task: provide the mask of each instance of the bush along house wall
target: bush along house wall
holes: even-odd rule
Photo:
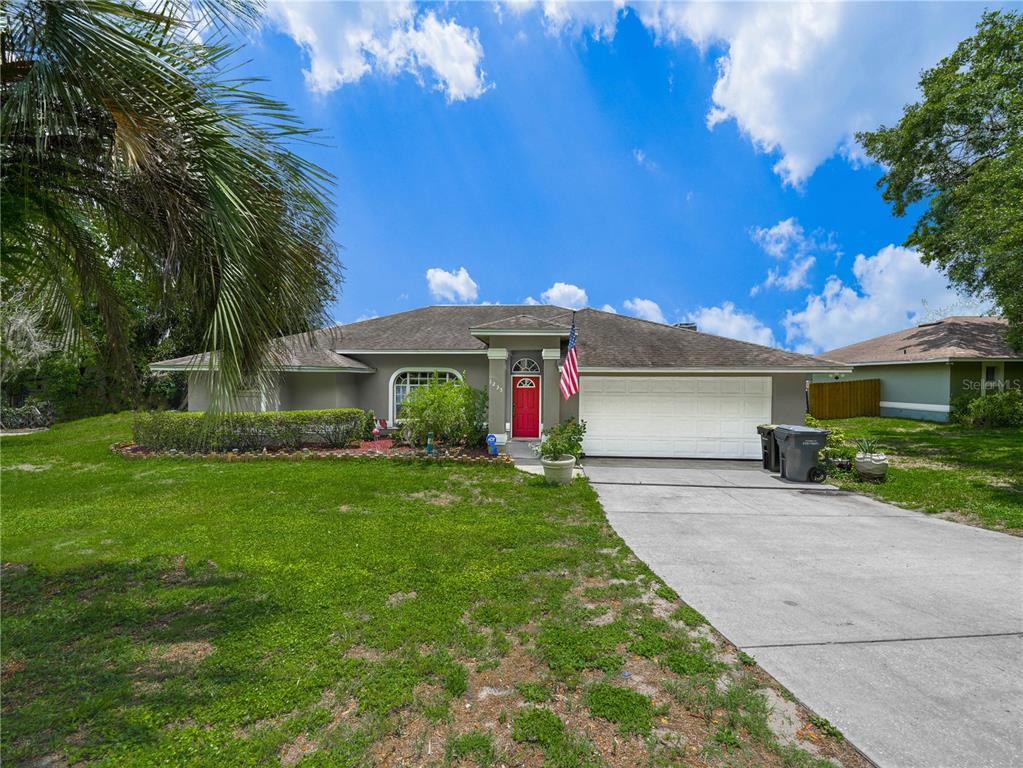
[[[226,413],[213,420],[200,412],[138,412],[133,423],[133,438],[136,445],[152,451],[177,451],[185,453],[225,452],[231,451],[250,452],[266,450],[294,450],[309,442],[332,448],[342,448],[364,436],[368,415],[359,408],[334,409],[279,412],[257,412]]]

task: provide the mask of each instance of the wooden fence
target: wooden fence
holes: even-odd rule
[[[809,410],[812,416],[819,419],[830,419],[880,415],[880,379],[841,381],[822,383],[810,383],[808,392]]]

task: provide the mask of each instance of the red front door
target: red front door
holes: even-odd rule
[[[512,437],[518,437],[535,438],[539,436],[540,378],[531,376],[518,376],[513,378],[513,393],[512,406],[513,412]]]

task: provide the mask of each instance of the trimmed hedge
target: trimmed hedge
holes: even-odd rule
[[[360,408],[270,412],[250,412],[224,413],[214,420],[199,412],[158,411],[137,413],[133,426],[133,436],[135,444],[154,451],[175,450],[185,452],[214,452],[235,451],[246,452],[276,449],[294,450],[306,442],[320,443],[332,448],[340,448],[363,437],[366,429],[367,414]]]

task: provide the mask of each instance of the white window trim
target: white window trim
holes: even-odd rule
[[[510,420],[507,424],[508,432],[510,439],[515,439],[514,428],[514,393],[516,389],[516,379],[527,378],[534,378],[539,380],[538,384],[535,390],[538,394],[538,437],[527,437],[524,439],[542,439],[543,427],[543,379],[541,374],[537,373],[516,373],[511,376],[512,389]]]
[[[397,378],[403,373],[416,372],[420,373],[425,372],[432,375],[434,372],[441,373],[449,373],[454,375],[459,381],[463,381],[462,375],[458,370],[448,367],[439,367],[409,366],[395,370],[391,376],[388,383],[388,426],[393,428],[398,423],[395,411],[394,390],[394,385]]]
[[[1000,361],[986,360],[981,362],[981,374],[980,378],[981,386],[981,394],[984,395],[994,392],[998,392],[1004,390],[1004,362]],[[986,378],[986,372],[989,367],[995,368],[995,377],[989,388]]]
[[[539,375],[541,372],[541,366],[533,359],[528,357],[524,357],[517,360],[512,367],[512,372],[517,374],[520,373],[522,374],[531,373]],[[519,367],[524,364],[532,365],[534,367],[532,368]]]

